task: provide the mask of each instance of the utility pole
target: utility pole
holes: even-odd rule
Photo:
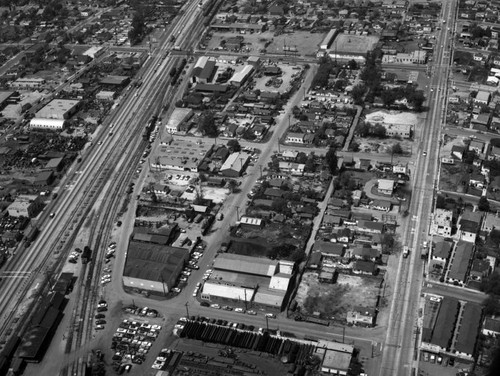
[[[262,178],[262,165],[259,165],[260,169],[260,178]]]
[[[239,206],[234,207],[236,208],[237,216],[237,221],[239,221],[239,217],[240,219],[239,214]]]
[[[185,305],[187,317],[189,320],[190,315],[189,317],[189,312],[188,308],[189,304],[190,303],[186,302]]]
[[[246,288],[244,288],[244,296],[245,300],[244,301],[245,305],[245,309],[246,311],[248,307],[247,306],[247,295]]]
[[[268,316],[265,316],[266,321],[266,325],[267,331],[269,331],[269,327],[268,320],[269,320]]]
[[[345,326],[343,326],[343,330],[342,343],[345,343]]]

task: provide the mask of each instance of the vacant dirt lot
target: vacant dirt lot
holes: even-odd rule
[[[345,320],[346,316],[346,312],[356,306],[371,307],[376,307],[378,294],[382,279],[373,277],[363,277],[341,274],[338,275],[337,283],[333,284],[323,283],[319,283],[318,274],[314,272],[304,273],[295,298],[299,306],[303,312],[308,312],[305,308],[306,302],[306,298],[312,296],[326,297],[330,300],[334,299],[336,307],[327,313],[321,312],[322,316],[332,318],[331,314],[338,320]]]

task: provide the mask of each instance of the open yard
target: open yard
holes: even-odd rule
[[[319,45],[326,34],[312,34],[309,32],[295,32],[292,34],[282,34],[276,37],[273,32],[264,32],[262,33],[247,33],[243,35],[244,51],[252,53],[257,53],[261,50],[265,50],[269,53],[275,53],[284,54],[284,46],[297,50],[296,55],[314,55],[319,48]],[[212,50],[220,47],[223,40],[234,37],[235,33],[229,32],[214,32],[211,39],[207,42],[207,49]]]
[[[451,165],[447,164],[442,164],[441,169],[441,173],[439,181],[439,190],[450,191],[460,193],[466,193],[467,189],[467,184],[469,180],[468,166],[464,164]]]
[[[308,272],[304,274],[295,298],[302,313],[313,314],[313,312],[319,312],[322,317],[343,321],[345,320],[347,311],[356,306],[371,307],[376,307],[380,287],[382,282],[382,278],[372,277],[364,277],[342,274],[338,274],[337,283],[333,284],[320,283],[316,272]]]

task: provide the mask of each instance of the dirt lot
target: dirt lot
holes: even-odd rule
[[[398,143],[400,144],[403,150],[404,154],[411,154],[413,142],[409,140],[382,139],[374,138],[364,138],[356,137],[355,140],[359,145],[359,151],[369,153],[390,153],[393,146]]]
[[[297,49],[297,55],[315,55],[319,45],[326,34],[312,34],[308,32],[296,32],[292,34],[283,34],[276,37],[273,32],[266,32],[262,33],[256,33],[252,34],[248,33],[243,35],[239,34],[244,37],[245,51],[251,53],[256,53],[265,48],[268,53],[278,53],[282,54],[284,46]],[[208,42],[207,49],[212,50],[220,46],[222,40],[226,40],[238,34],[229,32],[216,32]],[[269,43],[267,47],[265,45]]]
[[[318,274],[314,272],[304,273],[295,298],[300,307],[304,307],[304,303],[307,297],[313,295],[323,296],[334,293],[337,297],[336,301],[337,307],[334,311],[335,319],[340,320],[345,320],[346,312],[355,306],[376,307],[379,290],[382,280],[374,277],[362,277],[343,274],[339,274],[336,284],[319,283]]]
[[[276,92],[282,93],[286,92],[291,88],[290,83],[292,79],[301,73],[302,68],[297,69],[293,66],[282,64],[274,64],[282,70],[282,75],[275,77],[264,76],[258,77],[254,77],[255,83],[255,90]],[[281,84],[278,83],[281,82]]]
[[[442,164],[441,168],[441,172],[439,182],[439,189],[447,191],[451,191],[459,193],[466,193],[467,185],[464,185],[463,182],[468,182],[469,173],[467,172],[468,166],[464,164],[454,165]]]

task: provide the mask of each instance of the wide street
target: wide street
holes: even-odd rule
[[[193,51],[204,29],[201,12],[195,0],[185,4],[183,12],[162,36],[140,73],[144,85],[126,91],[119,100],[120,105],[113,111],[82,154],[83,162],[74,165],[62,183],[58,198],[44,214],[40,236],[29,248],[11,258],[6,271],[24,273],[24,278],[3,279],[0,299],[6,303],[0,308],[1,334],[22,325],[28,313],[39,300],[41,294],[65,265],[66,256],[76,245],[86,241],[95,251],[96,266],[82,268],[65,315],[43,363],[28,366],[27,375],[56,374],[62,365],[71,365],[95,346],[105,346],[120,319],[120,306],[133,303],[157,309],[165,318],[166,327],[171,328],[179,316],[198,315],[242,322],[259,327],[269,327],[301,338],[305,335],[350,343],[361,349],[366,369],[370,375],[411,375],[413,369],[418,371],[418,342],[417,317],[421,292],[454,296],[465,296],[453,288],[441,284],[425,285],[423,263],[420,257],[420,246],[427,236],[439,163],[439,141],[446,108],[448,76],[451,56],[448,47],[451,35],[444,30],[437,34],[437,45],[446,46],[436,50],[427,96],[429,109],[425,123],[417,135],[421,142],[410,157],[339,151],[337,155],[382,162],[412,163],[412,199],[409,216],[401,223],[401,241],[411,249],[410,258],[399,257],[394,294],[390,302],[389,326],[370,329],[331,326],[327,327],[287,319],[283,313],[267,323],[261,311],[255,316],[202,307],[192,295],[194,287],[211,264],[232,225],[237,222],[248,202],[247,196],[274,153],[288,149],[325,154],[325,148],[303,148],[277,145],[289,123],[288,115],[303,98],[305,91],[300,89],[293,96],[271,130],[272,134],[265,146],[241,141],[241,146],[258,147],[261,151],[259,158],[242,179],[238,194],[231,194],[223,204],[224,221],[215,222],[213,231],[203,239],[209,244],[197,270],[193,271],[187,285],[178,296],[167,301],[155,300],[123,291],[121,275],[125,262],[129,236],[134,226],[136,195],[142,188],[140,179],[147,171],[135,172],[146,144],[141,137],[144,126],[153,115],[167,116],[187,84],[187,79],[178,87],[170,85],[169,73],[186,55],[185,51]],[[95,304],[101,297],[107,300],[113,313],[105,329],[97,335],[92,327]],[[102,257],[109,241],[116,241],[118,251],[113,262],[112,282],[104,286],[98,282],[103,268]],[[128,197],[127,211],[118,218],[118,211],[123,204],[126,189],[130,181],[137,181],[134,193]],[[443,3],[443,16],[452,25],[456,4],[448,0]],[[309,87],[317,67],[313,64],[304,77],[304,87]],[[481,301],[482,295],[469,291],[464,294],[471,301]],[[164,55],[173,48],[172,35],[182,50]],[[319,216],[315,221],[309,249],[320,220]],[[47,218],[49,210],[57,215],[51,219]],[[119,218],[124,223],[120,228],[115,225]],[[58,357],[63,360],[56,364],[50,360]],[[308,59],[295,59],[296,62],[309,62]],[[329,195],[320,205],[324,209]],[[124,51],[136,49],[124,47]],[[456,131],[458,135],[467,131]]]
[[[430,217],[433,207],[433,198],[436,179],[439,163],[439,147],[440,131],[445,119],[446,98],[447,83],[450,61],[450,53],[448,49],[451,37],[445,30],[441,30],[437,37],[436,45],[442,47],[436,49],[428,95],[429,112],[424,126],[419,136],[422,142],[412,183],[413,198],[410,208],[410,214],[403,226],[402,244],[410,248],[410,256],[406,259],[400,256],[397,280],[398,282],[393,296],[389,320],[390,324],[385,338],[379,375],[412,375],[413,369],[418,370],[418,347],[417,313],[420,302],[420,293],[423,277],[423,263],[420,257],[420,251],[423,241],[427,239]],[[442,18],[452,23],[454,17],[456,4],[450,0],[443,3]]]

